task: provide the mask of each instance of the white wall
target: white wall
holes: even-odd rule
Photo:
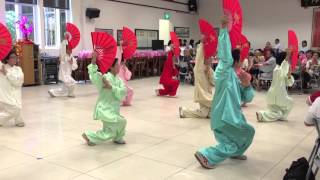
[[[94,31],[95,28],[108,29],[114,29],[114,38],[116,38],[116,33],[117,29],[122,29],[123,26],[127,26],[133,30],[137,28],[138,29],[148,29],[159,30],[159,19],[163,18],[165,10],[156,9],[145,7],[136,6],[103,0],[92,0],[88,1],[83,1],[80,17],[83,24],[81,24],[84,41],[82,41],[82,48],[87,49],[91,48],[90,32]],[[191,27],[191,37],[198,37],[198,29],[196,23],[198,16],[194,15],[187,14],[175,12],[171,11],[172,16],[170,21],[174,26]],[[126,0],[124,1],[167,8],[187,11],[187,6],[156,0]],[[89,20],[85,16],[85,9],[89,7],[99,8],[101,10],[100,17],[94,20]],[[79,18],[79,15],[75,14],[74,19]]]
[[[312,21],[313,9],[309,8],[306,9],[301,7],[300,0],[241,0],[241,3],[243,10],[244,19],[243,32],[252,43],[253,48],[260,48],[264,47],[266,41],[271,41],[273,44],[275,38],[279,38],[283,46],[287,47],[287,30],[291,28],[296,31],[299,41],[307,40],[310,46],[311,44]],[[200,17],[208,19],[211,22],[216,26],[220,26],[219,20],[222,15],[222,9],[221,0],[200,0]]]
[[[193,15],[182,13],[178,13],[174,11],[169,11],[144,7],[118,3],[105,0],[71,0],[72,20],[79,28],[82,35],[80,43],[73,53],[76,53],[83,49],[92,49],[90,33],[96,29],[94,28],[114,29],[114,35],[116,39],[116,29],[122,29],[123,26],[127,26],[132,29],[138,28],[143,29],[150,29],[159,30],[159,19],[163,18],[165,12],[170,12],[172,16],[170,21],[174,26],[191,27],[191,38],[198,38],[197,15]],[[123,1],[154,6],[179,10],[187,11],[187,6],[158,0],[121,0]],[[101,10],[100,17],[94,20],[90,20],[84,15],[87,7],[98,8]],[[0,0],[0,22],[5,19],[5,0]],[[54,55],[58,54],[58,49],[42,49],[42,51]],[[44,43],[44,25],[42,21],[40,24],[41,28],[41,35],[42,43]],[[40,17],[43,17],[43,11],[40,7]],[[179,0],[179,2],[187,2],[187,0]]]

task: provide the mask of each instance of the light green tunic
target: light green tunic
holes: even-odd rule
[[[230,157],[234,156],[243,155],[252,142],[255,132],[254,128],[247,123],[241,109],[241,101],[248,102],[252,100],[254,96],[254,92],[252,87],[242,87],[236,74],[233,67],[233,60],[231,52],[231,46],[229,36],[227,29],[221,29],[219,37],[219,44],[218,51],[219,63],[214,73],[215,85],[215,92],[212,104],[211,121],[211,127],[213,131],[217,142],[216,146],[200,149],[199,152],[209,160],[209,164],[213,165],[217,164]]]
[[[281,65],[282,66],[277,65],[273,72],[273,78],[272,83],[267,95],[267,100],[268,108],[266,111],[262,111],[258,112],[261,116],[261,121],[266,121],[268,122],[280,120],[286,120],[289,113],[292,108],[293,104],[293,99],[288,96],[286,87],[288,86],[292,86],[294,82],[294,78],[291,76],[290,80],[288,77],[288,74],[290,66],[288,62],[289,61],[284,60]]]
[[[112,139],[115,141],[122,140],[125,133],[126,122],[125,118],[120,115],[120,107],[121,101],[126,95],[126,89],[125,85],[121,79],[117,76],[115,76],[110,72],[106,74],[102,75],[98,70],[98,66],[91,64],[88,67],[88,71],[91,82],[96,86],[99,92],[99,96],[94,110],[94,120],[98,120],[102,121],[103,125],[102,130],[95,132],[91,131],[87,131],[86,134],[90,141],[96,144],[100,143],[107,140]],[[103,79],[106,79],[112,85],[112,90],[107,89],[102,86],[104,86]]]

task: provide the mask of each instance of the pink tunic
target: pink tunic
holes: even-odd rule
[[[128,82],[131,78],[132,74],[130,70],[125,66],[127,65],[121,64],[120,67],[119,73],[118,75],[120,79],[124,82],[127,89],[127,94],[125,98],[123,99],[122,104],[122,105],[126,106],[130,106],[133,98],[133,90],[130,86],[129,88]]]

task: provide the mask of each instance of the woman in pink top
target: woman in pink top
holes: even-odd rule
[[[131,79],[132,75],[131,71],[127,68],[126,63],[126,61],[122,58],[120,65],[119,75],[118,73],[118,75],[120,79],[124,82],[127,89],[127,94],[125,98],[123,99],[122,104],[124,106],[131,106],[131,104],[133,97],[133,89],[130,87],[129,86],[128,81]]]

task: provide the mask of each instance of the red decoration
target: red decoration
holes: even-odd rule
[[[67,23],[66,28],[66,37],[68,41],[68,48],[73,49],[79,44],[80,38],[80,32],[78,28],[73,24],[71,23]]]
[[[112,65],[115,59],[117,50],[117,44],[114,38],[110,35],[104,32],[93,32],[91,33],[93,48],[97,53],[97,66],[98,64],[100,70],[102,73],[106,73]]]
[[[224,14],[228,16],[229,18],[229,33],[231,44],[233,49],[237,47],[235,46],[241,42],[242,27],[243,19],[241,6],[239,0],[223,0],[223,6]]]
[[[246,35],[245,37],[242,33],[241,35],[240,44],[239,43],[241,52],[240,57],[240,59],[243,63],[244,59],[246,59],[248,57],[250,49],[250,46],[248,41],[246,37]]]
[[[294,71],[298,62],[298,56],[299,52],[297,51],[299,51],[298,40],[296,33],[292,30],[288,30],[288,48],[290,48],[292,52],[291,53],[291,67],[293,71]]]
[[[130,59],[135,52],[137,48],[137,39],[134,32],[128,28],[127,27],[123,27],[122,38],[123,58],[126,60]]]
[[[218,38],[215,30],[212,25],[205,20],[204,19],[200,19],[199,22],[200,31],[204,36],[203,44],[204,44],[205,59],[207,59],[211,57],[212,56],[216,55],[218,42]]]
[[[178,57],[180,56],[180,51],[181,53],[179,40],[175,32],[170,32],[170,36],[173,46],[174,55]]]
[[[12,41],[10,33],[8,29],[1,23],[0,24],[0,61],[2,61],[8,54],[11,51],[12,47]]]
[[[320,45],[320,10],[319,8],[315,8],[313,14],[313,20],[312,37],[312,47],[318,47],[319,49]]]

